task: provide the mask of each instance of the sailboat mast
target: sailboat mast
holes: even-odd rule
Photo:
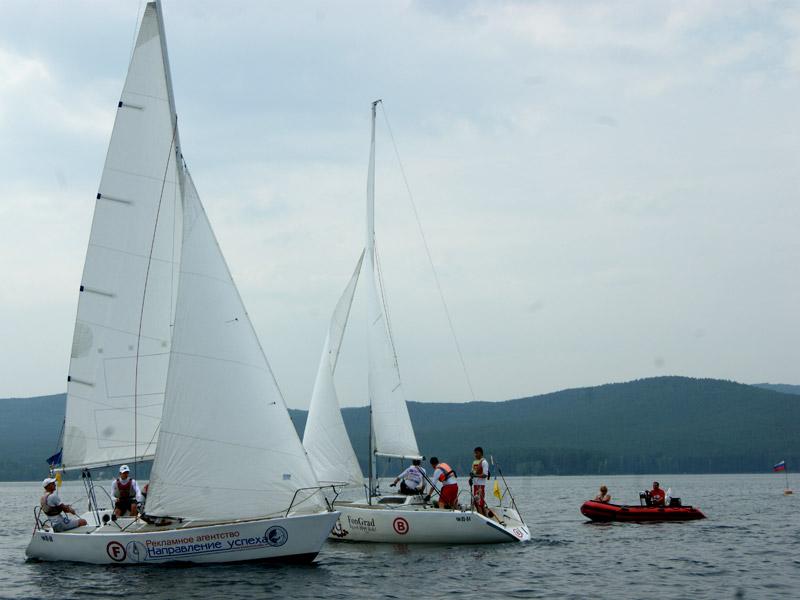
[[[371,106],[371,136],[368,171],[367,188],[367,219],[365,252],[367,261],[366,270],[370,277],[374,277],[375,267],[375,233],[374,210],[375,174],[375,139],[376,109],[380,99],[373,102]],[[376,449],[374,443],[374,433],[372,413],[372,386],[368,384],[370,408],[369,412],[370,418],[369,437],[369,495],[368,501],[371,505],[372,499],[378,489],[375,483],[377,479]],[[369,377],[372,377],[371,371]]]

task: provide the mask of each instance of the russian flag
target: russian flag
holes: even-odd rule
[[[773,470],[777,472],[780,471],[784,471],[786,468],[785,461],[780,461],[780,462],[776,464],[773,466]]]

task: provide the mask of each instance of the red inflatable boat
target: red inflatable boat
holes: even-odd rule
[[[591,501],[586,501],[581,507],[581,513],[593,521],[599,521],[603,522],[616,521],[642,522],[647,521],[685,521],[705,518],[704,514],[697,508],[689,506],[669,506],[663,507],[641,506],[629,506]]]

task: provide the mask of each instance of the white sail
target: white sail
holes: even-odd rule
[[[374,212],[375,148],[375,129],[376,101],[372,107],[371,141],[367,185],[367,240],[366,244],[365,283],[367,299],[367,319],[369,366],[368,383],[371,411],[371,423],[374,453],[378,455],[406,458],[420,458],[417,444],[402,388],[397,360],[387,318],[376,258]]]
[[[177,287],[177,268],[180,252],[180,187],[177,168],[177,133],[170,103],[168,76],[156,7],[151,3],[146,8],[122,93],[101,180],[83,275],[70,362],[63,456],[65,468],[106,465],[153,456],[164,395]]]
[[[342,482],[357,486],[363,485],[363,475],[345,427],[334,383],[334,374],[364,255],[363,251],[352,276],[337,304],[331,319],[316,378],[304,433],[303,444],[318,480],[325,483]]]
[[[147,502],[147,513],[203,520],[245,519],[273,515],[288,510],[298,489],[317,486],[316,479],[214,235],[188,172],[184,179],[183,241],[177,305],[166,396]],[[299,508],[318,511],[319,494]]]

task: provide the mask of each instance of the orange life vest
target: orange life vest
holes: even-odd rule
[[[443,482],[447,480],[451,476],[456,477],[456,473],[447,463],[439,462],[435,468],[443,472],[438,476],[438,481]]]

